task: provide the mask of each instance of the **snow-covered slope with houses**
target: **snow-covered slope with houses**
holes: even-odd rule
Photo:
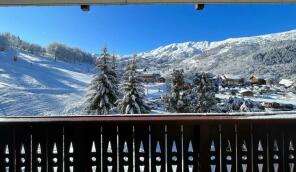
[[[222,41],[214,42],[194,42],[178,43],[160,47],[151,51],[138,54],[138,61],[140,69],[147,69],[148,72],[159,73],[164,76],[169,74],[172,69],[180,68],[184,69],[187,76],[202,71],[211,72],[217,74],[223,74],[238,75],[247,77],[253,74],[262,76],[262,75],[287,79],[296,79],[296,30],[292,31],[253,37],[237,38],[233,38]],[[68,63],[60,61],[55,62],[52,58],[34,55],[15,49],[11,49],[8,51],[0,52],[0,115],[42,115],[81,114],[88,83],[91,81],[94,69],[93,65],[83,63],[79,64]],[[154,107],[158,107],[152,112],[162,113],[163,109],[160,97],[166,90],[165,84],[154,84],[145,86],[148,93],[146,97]],[[126,58],[120,58],[119,71],[122,71],[126,66],[128,58],[124,56]],[[19,57],[17,61],[12,61],[15,56]],[[295,100],[294,95],[288,103]]]
[[[94,66],[87,64],[74,64],[58,61],[55,62],[52,58],[45,57],[41,57],[22,52],[11,49],[5,52],[0,52],[0,115],[47,115],[74,114],[79,113],[82,107],[81,107],[87,86],[91,79],[91,71]],[[13,57],[18,56],[17,62],[13,61]]]

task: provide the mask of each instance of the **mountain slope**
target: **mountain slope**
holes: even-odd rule
[[[56,63],[52,59],[45,57],[39,57],[15,50],[11,49],[5,52],[0,52],[0,115],[44,115],[49,114],[54,115],[78,113],[81,108],[81,97],[84,97],[87,86],[91,79],[91,75],[90,72],[93,66],[86,64],[74,64],[57,61]],[[17,55],[18,59],[15,63],[12,58]]]
[[[291,75],[290,69],[294,61],[296,61],[296,52],[291,51],[275,58],[286,58],[293,59],[289,62],[279,64],[275,63],[268,66],[261,61],[256,60],[256,55],[264,53],[271,54],[276,54],[276,51],[281,51],[289,47],[296,48],[296,30],[285,32],[259,36],[236,38],[232,38],[221,41],[213,42],[190,42],[167,45],[148,52],[140,53],[138,54],[140,66],[144,68],[149,68],[153,71],[157,70],[161,73],[168,74],[173,69],[178,68],[182,68],[185,70],[185,74],[190,75],[197,71],[206,71],[218,74],[228,74],[241,75],[247,77],[252,74],[273,76],[287,78],[295,78],[296,74],[295,73]]]

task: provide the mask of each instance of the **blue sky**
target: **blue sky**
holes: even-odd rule
[[[98,52],[102,46],[107,45],[111,53],[128,54],[149,50],[172,43],[191,41],[215,41],[233,37],[250,36],[291,30],[296,28],[296,5],[207,5],[203,11],[196,11],[193,5],[147,5],[143,6],[93,6],[90,12],[85,13],[81,11],[78,6],[64,7],[0,7],[0,32],[11,32],[30,42],[40,44],[44,46],[51,42],[61,42],[91,52]]]

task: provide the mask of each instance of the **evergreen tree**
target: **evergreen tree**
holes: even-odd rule
[[[167,110],[174,113],[176,112],[179,113],[183,113],[188,111],[189,93],[185,86],[186,84],[184,79],[183,72],[182,70],[174,70],[172,74],[171,75],[171,84],[169,89],[170,91],[162,97],[165,105],[166,110]]]
[[[144,97],[144,89],[140,79],[138,76],[136,61],[136,57],[134,56],[131,61],[131,62],[127,67],[124,74],[124,83],[123,83],[121,88],[124,94],[123,98],[118,100],[117,105],[118,110],[123,114],[141,114],[148,113],[150,112],[150,108],[148,106],[145,102]]]
[[[291,74],[296,73],[296,59],[295,59],[292,64],[291,70],[292,70]]]
[[[0,51],[4,51],[9,47],[9,43],[7,38],[3,35],[0,35]]]
[[[112,69],[115,73],[114,77],[116,78],[115,81],[115,85],[117,85],[117,88],[120,82],[120,80],[119,76],[118,76],[116,71],[117,67],[117,58],[116,60],[117,57],[113,54],[111,58],[111,67]],[[121,93],[120,92],[119,90],[118,92],[118,97],[122,97]]]
[[[115,72],[117,66],[116,63],[116,57],[113,53],[112,58],[112,68]]]
[[[115,105],[116,100],[117,102],[118,96],[118,88],[117,83],[116,72],[110,66],[112,60],[110,56],[107,52],[107,48],[103,48],[102,52],[100,56],[96,61],[96,65],[100,72],[92,81],[89,87],[89,91],[87,97],[87,108],[86,106],[87,113],[92,114],[98,115],[101,114],[109,114],[111,109],[116,106]]]
[[[215,95],[216,89],[215,85],[208,77],[206,73],[201,73],[203,74],[197,74],[195,79],[194,80],[193,85],[194,83],[194,87],[192,90],[195,96],[195,98],[192,103],[191,105],[191,109],[193,112],[204,113],[215,111],[216,102]]]

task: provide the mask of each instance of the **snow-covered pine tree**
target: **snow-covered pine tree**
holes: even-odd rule
[[[123,98],[118,100],[117,103],[117,109],[123,114],[140,114],[149,113],[150,111],[150,107],[146,104],[144,96],[144,89],[141,80],[138,76],[136,61],[136,56],[134,56],[131,60],[130,64],[127,67],[124,74],[124,82],[121,87],[121,89],[123,92]]]
[[[112,58],[112,68],[115,72],[117,66],[116,63],[116,57],[113,53]]]
[[[292,64],[292,68],[291,66],[292,71],[291,74],[296,73],[296,59],[295,59]]]
[[[172,74],[171,75],[171,84],[169,89],[170,91],[163,96],[163,100],[165,105],[166,110],[170,112],[177,113],[184,113],[188,111],[189,103],[188,105],[189,100],[188,97],[189,95],[187,94],[188,92],[185,85],[186,85],[183,74],[183,70],[174,70]]]
[[[103,48],[102,52],[100,56],[96,61],[96,65],[100,72],[95,77],[92,81],[89,87],[89,91],[88,91],[86,104],[87,104],[86,110],[88,114],[98,115],[103,114],[109,114],[111,109],[116,106],[115,105],[116,100],[117,102],[118,96],[118,87],[117,83],[118,83],[116,76],[116,72],[110,66],[112,62],[112,60],[110,56],[107,51],[107,47]]]
[[[4,35],[0,34],[0,51],[4,51],[9,47],[9,43],[8,40]]]
[[[194,88],[192,90],[193,94],[195,94],[195,98],[192,103],[191,106],[191,108],[193,112],[202,113],[212,112],[215,111],[217,101],[216,103],[215,93],[216,89],[216,88],[213,82],[209,79],[207,74],[205,73],[201,73],[203,74],[196,74],[195,77],[193,84],[194,84]]]

